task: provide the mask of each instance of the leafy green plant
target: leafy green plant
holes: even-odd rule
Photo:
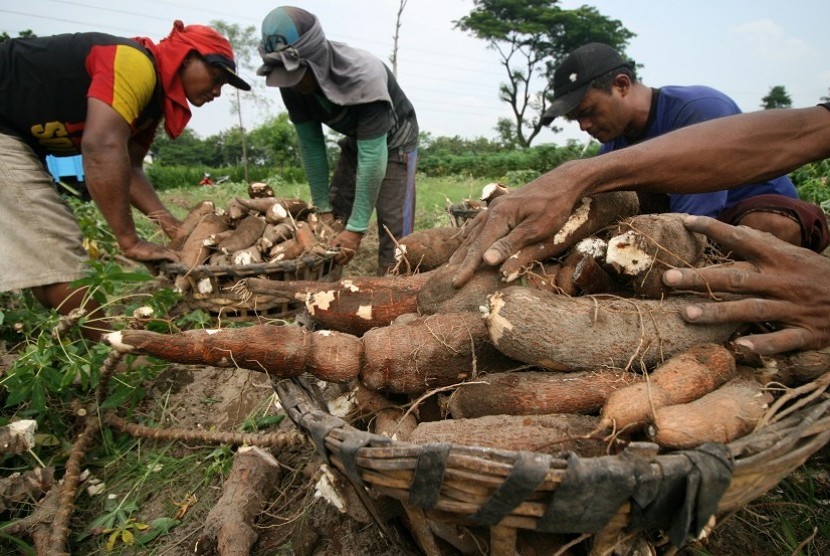
[[[799,193],[800,199],[817,204],[823,208],[826,212],[830,212],[830,160],[826,159],[805,165],[793,171],[790,176]]]

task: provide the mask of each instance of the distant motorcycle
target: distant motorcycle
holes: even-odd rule
[[[199,183],[200,186],[211,186],[221,184],[229,180],[230,176],[228,175],[222,176],[218,178],[214,181],[209,173],[205,173],[202,179]]]

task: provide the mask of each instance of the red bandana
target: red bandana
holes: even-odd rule
[[[160,77],[164,95],[164,109],[165,130],[170,137],[175,139],[182,133],[191,116],[191,112],[179,71],[184,60],[191,51],[197,51],[201,56],[218,55],[226,58],[233,64],[234,57],[230,43],[212,28],[200,25],[184,25],[182,21],[176,20],[170,34],[157,45],[147,38],[138,36],[134,39],[151,52],[156,61],[157,70]]]

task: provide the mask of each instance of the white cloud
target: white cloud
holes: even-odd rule
[[[813,54],[813,48],[804,40],[798,37],[789,35],[786,30],[773,20],[767,19],[761,19],[752,21],[730,28],[729,33],[752,46],[760,57],[765,61],[778,63],[780,62],[801,60]]]

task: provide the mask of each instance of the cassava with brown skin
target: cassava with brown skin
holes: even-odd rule
[[[531,244],[518,251],[505,260],[501,267],[502,278],[507,282],[512,282],[524,274],[537,261],[544,261],[565,252],[581,240],[590,236],[623,218],[637,214],[639,205],[636,194],[631,192],[613,192],[583,198],[574,209],[570,217],[557,233],[538,243]],[[463,254],[459,252],[452,260],[456,263],[460,263]]]
[[[395,393],[418,394],[430,389],[458,383],[483,372],[495,372],[516,368],[518,364],[502,354],[492,345],[480,314],[476,312],[439,314],[420,317],[366,332],[363,337],[364,363],[360,376],[361,382],[369,389]]]
[[[407,273],[415,271],[423,272],[434,269],[448,262],[451,256],[461,244],[461,230],[457,227],[448,227],[444,226],[418,230],[398,240],[398,245],[395,251],[395,257],[399,264],[399,269]]]
[[[400,408],[390,407],[379,411],[370,422],[369,431],[401,441],[408,441],[412,433],[418,426],[418,421],[413,412],[407,413]]]
[[[614,293],[620,291],[623,287],[614,278],[594,257],[588,256],[583,256],[575,266],[572,278],[574,284],[580,293],[585,294],[593,294]]]
[[[664,406],[689,403],[716,389],[736,376],[737,370],[734,358],[728,350],[721,345],[707,343],[696,345],[672,357],[649,374],[648,379],[644,382],[634,384],[617,390],[610,394],[601,411],[600,430],[630,430],[649,423],[654,417],[655,411]]]
[[[244,218],[249,215],[249,210],[241,204],[239,198],[235,198],[230,200],[225,211],[228,219],[232,222],[236,222]]]
[[[294,238],[291,238],[274,245],[268,252],[269,262],[273,262],[296,259],[304,253],[304,248],[302,244]]]
[[[606,455],[606,443],[589,437],[596,426],[598,417],[573,414],[550,414],[529,416],[496,415],[470,419],[451,419],[439,421],[420,423],[410,436],[409,441],[417,444],[438,443],[443,442],[462,445],[517,451],[529,451],[555,455],[570,451],[578,452],[581,457],[594,457]]]
[[[558,293],[559,291],[556,285],[556,277],[562,266],[561,263],[550,262],[536,264],[524,275],[524,279],[527,286],[536,289]]]
[[[347,382],[357,377],[360,371],[362,348],[360,340],[353,336],[333,331],[322,331],[312,332],[296,326],[255,325],[251,327],[213,330],[191,330],[171,335],[161,334],[144,330],[126,330],[105,335],[104,341],[119,351],[143,353],[176,363],[207,365],[219,367],[238,367],[267,373],[273,377],[290,378],[308,372],[323,380],[334,382]]]
[[[599,370],[573,373],[555,373],[540,371],[526,371],[507,373],[492,373],[480,377],[475,381],[461,386],[450,395],[448,409],[453,418],[473,418],[489,415],[527,415],[557,413],[591,414],[598,412],[613,391],[642,380],[642,375],[626,371]]]
[[[608,240],[606,259],[608,266],[616,271],[620,279],[630,284],[636,294],[645,297],[658,299],[670,293],[671,289],[662,283],[662,274],[670,268],[692,268],[699,265],[708,242],[705,236],[689,231],[683,224],[684,214],[673,213],[639,215],[619,223],[612,238]]]
[[[493,268],[480,268],[469,281],[460,288],[455,288],[452,284],[452,280],[456,271],[455,265],[446,264],[430,272],[430,280],[418,291],[417,302],[418,311],[423,314],[453,313],[457,312],[478,311],[480,307],[486,305],[488,295],[500,290],[507,286],[501,279],[497,270]]]
[[[279,199],[272,197],[246,198],[242,197],[235,197],[234,201],[244,207],[250,212],[252,211],[264,215],[273,204],[279,203]]]
[[[371,389],[400,393],[421,393],[432,387],[453,384],[480,372],[495,372],[514,368],[516,363],[498,352],[491,344],[479,314],[436,315],[409,320],[404,324],[372,329],[361,339],[349,334],[327,330],[312,332],[297,326],[258,325],[242,328],[211,330],[192,330],[170,335],[141,330],[125,330],[107,335],[103,340],[118,351],[142,353],[176,363],[244,368],[267,373],[274,377],[291,378],[307,372],[322,380],[334,382],[347,382],[359,376],[365,385]]]
[[[575,283],[574,276],[577,267],[583,259],[588,256],[574,249],[565,257],[561,264],[561,267],[557,273],[555,283],[557,293],[570,296],[574,296],[580,293],[579,286]]]
[[[180,263],[186,268],[192,268],[204,263],[210,257],[211,251],[203,242],[212,235],[226,231],[228,227],[227,219],[212,212],[202,218],[187,238],[179,251]],[[182,275],[175,278],[175,286],[179,291],[184,292],[190,287],[186,276]]]
[[[174,234],[169,246],[172,250],[179,251],[184,244],[187,238],[201,220],[207,215],[215,211],[215,204],[211,201],[205,200],[196,204],[183,219],[181,224]]]
[[[262,235],[266,225],[265,221],[261,218],[255,215],[249,215],[240,221],[236,226],[231,234],[217,244],[217,250],[226,253],[233,253],[247,248],[253,246]]]
[[[276,295],[304,302],[313,320],[323,327],[360,336],[370,329],[389,325],[398,316],[417,311],[417,293],[429,279],[429,273],[408,276],[356,277],[332,283],[309,281],[277,281],[253,278],[246,280],[246,287],[253,293]]]
[[[239,555],[248,554],[258,538],[255,520],[270,500],[271,494],[279,483],[280,473],[280,465],[271,453],[256,446],[241,446],[233,457],[233,465],[223,485],[223,493],[205,519],[203,532],[191,551],[196,554],[206,554],[212,552],[225,555]]]
[[[706,342],[723,343],[738,329],[739,324],[726,324],[701,327],[686,323],[679,313],[689,302],[689,297],[679,296],[660,300],[628,299],[611,296],[569,297],[524,287],[510,286],[490,296],[486,320],[493,343],[507,356],[532,365],[559,371],[593,370],[601,368],[630,368],[636,371],[653,368],[664,360],[697,344]],[[695,299],[697,305],[710,302]]]
[[[317,242],[312,229],[307,222],[301,221],[295,222],[295,238],[303,250],[303,253],[308,253],[314,248]]]
[[[656,410],[652,424],[648,428],[648,433],[652,440],[664,448],[675,449],[690,449],[707,442],[728,443],[753,431],[773,400],[772,395],[758,382],[751,378],[737,378],[709,393],[688,403],[661,407]]]
[[[277,200],[281,206],[295,219],[299,219],[304,217],[311,213],[313,209],[306,201],[298,198],[281,198]]]
[[[754,367],[767,378],[766,382],[773,381],[782,383],[786,386],[791,387],[812,382],[828,372],[830,368],[830,347],[817,350],[796,351],[769,356],[762,357],[757,354],[750,352],[742,346],[737,346],[735,356],[738,363]]]

